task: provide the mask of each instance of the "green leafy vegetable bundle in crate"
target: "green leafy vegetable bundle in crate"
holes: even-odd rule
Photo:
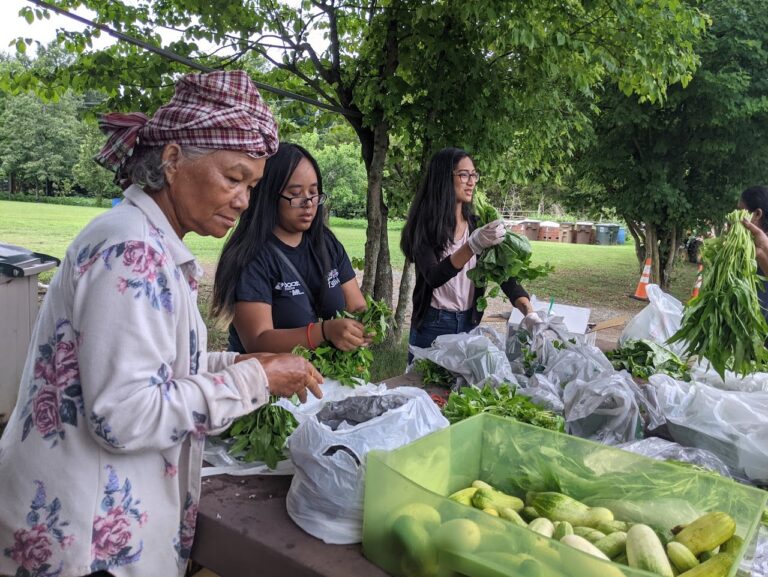
[[[501,284],[513,278],[520,282],[538,278],[546,275],[554,269],[548,263],[540,266],[535,266],[531,263],[532,253],[530,242],[523,236],[507,231],[504,240],[499,244],[484,251],[478,259],[476,266],[466,274],[478,288],[492,285],[487,294],[478,300],[478,310],[484,310],[487,305],[487,298],[492,298],[499,295]],[[495,208],[489,204],[482,194],[475,193],[475,208],[481,226],[498,219],[499,215]]]
[[[748,230],[741,224],[741,220],[750,216],[746,210],[736,210],[726,216],[727,230],[723,235],[705,243],[703,252],[704,268],[700,294],[689,302],[684,313],[681,328],[669,339],[669,343],[682,341],[687,343],[686,354],[704,356],[722,377],[727,369],[743,376],[765,368],[768,355],[764,344],[768,335],[768,324],[763,316],[757,294],[761,281],[757,273],[754,243]]]

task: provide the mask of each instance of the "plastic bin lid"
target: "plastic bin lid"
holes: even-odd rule
[[[0,244],[0,274],[5,276],[18,277],[31,276],[39,273],[59,265],[61,261],[55,257],[34,252],[19,246],[7,244]]]
[[[541,228],[542,227],[559,228],[561,224],[553,221],[543,221],[539,223]]]
[[[593,226],[593,222],[587,221],[579,221],[581,222],[577,222],[576,225]]]

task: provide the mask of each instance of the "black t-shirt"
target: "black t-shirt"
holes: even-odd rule
[[[337,312],[345,309],[345,301],[341,285],[356,277],[343,245],[326,229],[324,237],[329,259],[329,272],[326,279],[327,287],[324,298],[320,295],[323,279],[321,258],[316,247],[312,246],[306,233],[297,247],[287,245],[274,236],[270,236],[270,243],[285,255],[309,286],[305,287],[279,255],[269,246],[264,246],[257,256],[244,269],[238,282],[235,297],[235,301],[260,302],[272,305],[272,320],[274,329],[287,329],[301,327],[318,320],[318,314],[314,311],[306,292],[311,292],[320,317],[325,319],[334,317]],[[229,331],[229,349],[242,354],[245,350],[232,324]]]

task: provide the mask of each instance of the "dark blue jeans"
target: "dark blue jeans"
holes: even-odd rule
[[[472,311],[450,311],[429,307],[421,325],[418,329],[411,327],[409,337],[409,345],[424,348],[430,347],[437,336],[448,334],[456,334],[470,331],[477,326],[472,320]],[[408,357],[408,364],[412,362],[413,356],[409,350]]]

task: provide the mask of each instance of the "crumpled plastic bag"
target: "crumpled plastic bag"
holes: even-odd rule
[[[322,408],[315,416],[320,423],[327,425],[333,431],[343,428],[353,427],[380,416],[386,412],[400,407],[409,401],[410,397],[405,395],[390,394],[384,395],[349,397],[343,400],[325,403]]]
[[[647,438],[618,445],[618,448],[659,460],[673,460],[693,464],[715,472],[725,477],[732,478],[731,472],[722,460],[713,453],[705,449],[690,447],[685,447],[677,443],[656,437]]]
[[[296,406],[287,401],[280,404],[293,413],[299,424],[286,441],[295,472],[286,500],[287,512],[294,522],[310,534],[330,544],[347,544],[360,542],[362,538],[363,498],[366,453],[371,450],[392,450],[437,430],[448,426],[448,422],[426,392],[416,387],[400,387],[390,390],[383,385],[352,389],[348,393],[324,388],[324,398]]]
[[[648,428],[655,428],[663,424],[663,419],[653,392],[639,386],[625,370],[604,375],[589,382],[579,379],[573,381],[566,385],[563,394],[566,431],[571,434],[611,445],[625,443],[641,437],[644,425],[640,412],[641,405],[649,419]]]
[[[544,371],[547,366],[559,351],[555,345],[555,341],[560,343],[559,347],[566,348],[570,346],[570,334],[562,316],[548,315],[543,311],[537,313],[542,321],[529,330],[519,325],[516,331],[508,335],[506,342],[505,351],[515,374],[530,374]],[[537,364],[529,369],[524,365],[523,348],[527,348],[536,355]]]
[[[595,346],[583,344],[576,344],[566,349],[557,351],[546,366],[544,374],[550,381],[562,387],[576,380],[591,381],[616,372],[612,364],[601,350]]]
[[[517,394],[525,396],[529,398],[535,403],[545,408],[557,413],[562,414],[564,410],[564,404],[562,399],[563,389],[557,384],[551,381],[542,374],[533,374],[524,385],[517,390]]]
[[[504,382],[516,382],[508,360],[503,350],[496,346],[489,337],[480,334],[466,333],[439,335],[434,341],[431,347],[424,348],[408,346],[415,359],[426,358],[462,377],[467,384],[480,386],[484,384],[498,385]],[[460,388],[458,382],[455,388]]]
[[[666,375],[657,374],[650,377],[649,383],[656,388],[660,408],[667,421],[667,428],[672,438],[682,445],[706,449],[717,455],[729,468],[755,482],[761,484],[768,484],[768,393],[758,392],[725,391],[702,383],[678,381]]]
[[[768,393],[768,373],[764,372],[758,372],[749,374],[742,377],[730,371],[726,371],[724,379],[711,367],[706,359],[700,359],[690,369],[692,381],[710,385],[710,386],[725,390],[748,392],[764,392]]]
[[[671,295],[664,293],[658,285],[650,284],[645,288],[650,303],[630,320],[625,327],[618,341],[622,346],[627,340],[640,339],[649,340],[665,346],[682,358],[687,343],[677,342],[670,345],[665,342],[680,328],[683,314],[683,304]]]

